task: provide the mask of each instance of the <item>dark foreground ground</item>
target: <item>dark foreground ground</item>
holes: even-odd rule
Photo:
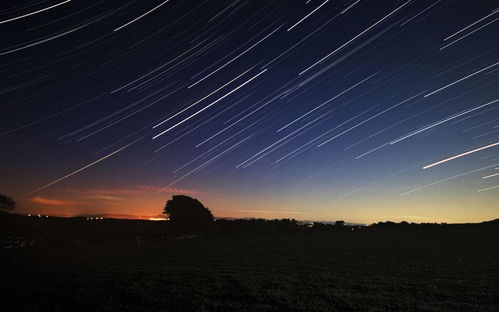
[[[141,239],[95,243],[78,242],[42,243],[26,247],[0,250],[0,311],[499,311],[499,228],[495,227],[450,227],[418,230],[306,231],[226,235],[214,234],[201,237],[178,239],[170,236],[159,239]]]

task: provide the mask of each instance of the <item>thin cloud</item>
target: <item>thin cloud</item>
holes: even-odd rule
[[[44,205],[57,206],[69,206],[80,205],[85,204],[79,202],[62,200],[45,198],[40,196],[35,196],[37,197],[30,198],[29,201],[35,203]]]
[[[124,199],[121,197],[114,196],[108,195],[96,194],[94,195],[81,195],[80,198],[88,200],[97,200],[114,201],[119,201]]]
[[[99,188],[77,189],[63,189],[61,190],[68,193],[75,194],[85,196],[97,196],[99,195],[116,197],[122,195],[120,196],[134,195],[155,194],[159,193],[168,194],[174,194],[195,195],[204,194],[204,192],[198,190],[188,189],[184,189],[171,187],[165,188],[162,186],[140,185],[135,185],[135,186],[120,188]]]

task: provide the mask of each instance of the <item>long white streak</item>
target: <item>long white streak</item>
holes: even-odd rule
[[[467,114],[471,112],[487,106],[499,101],[499,99],[497,99],[492,101],[474,108],[470,109],[467,110],[454,115],[432,124],[410,133],[390,142],[390,146],[422,132],[434,127],[451,120],[459,117],[463,115]]]
[[[482,179],[487,179],[492,177],[499,176],[499,173],[494,173],[496,174],[493,174],[482,177]]]
[[[494,133],[499,132],[499,129],[495,129],[497,130],[494,130],[484,133],[481,134],[473,137],[473,139],[477,139],[483,137],[488,136]]]
[[[24,197],[28,196],[39,191],[49,187],[78,173],[104,160],[118,153],[136,143],[142,139],[142,137],[138,139],[105,156],[101,158],[70,173],[52,182],[38,188],[22,196]]]
[[[253,67],[250,68],[239,75],[223,85],[210,93],[192,104],[178,112],[164,120],[154,126],[153,125],[153,129],[159,126],[175,117],[194,106],[201,102],[212,95],[225,87],[250,71]]]
[[[372,138],[377,135],[395,127],[406,122],[407,121],[424,113],[429,110],[430,110],[436,107],[432,107],[427,109],[426,109],[410,116],[395,123],[393,123],[389,126],[368,136],[365,138],[360,140],[353,144],[352,144],[345,148],[345,150],[348,150]],[[413,105],[418,102],[414,102],[416,103],[410,104]],[[387,144],[390,142],[386,143]]]
[[[67,0],[60,3],[47,7],[43,9],[38,10],[30,13],[19,16],[9,19],[1,21],[0,20],[0,24],[1,24],[24,18],[29,16],[34,15],[41,12],[54,8],[69,2],[72,0]]]
[[[287,30],[288,32],[294,28],[302,22],[307,18],[318,10],[330,0],[327,0],[324,2],[315,9],[312,11],[289,28]]]
[[[207,39],[206,39],[197,44],[174,58],[145,74],[138,78],[130,82],[129,82],[122,86],[110,92],[110,94],[112,94],[121,90],[128,87],[129,86],[142,79],[149,76],[150,75],[170,64],[183,56],[196,48],[200,45],[204,43]]]
[[[273,31],[245,50],[235,57],[218,68],[189,86],[188,85],[188,89],[189,89],[203,81],[211,76],[220,70],[227,66],[240,57],[252,49],[257,45],[266,39],[281,28],[283,26],[281,25]]]
[[[497,18],[493,20],[472,31],[461,37],[438,49],[440,50],[440,51],[458,42],[472,34],[489,25],[498,20],[499,18]]]
[[[434,6],[440,2],[442,0],[439,0],[437,1],[420,12],[414,16],[407,20],[398,26],[400,26],[401,27],[406,24],[412,20],[416,18]]]
[[[445,38],[444,41],[446,41],[451,38],[462,32],[467,29],[471,27],[485,19],[492,15],[493,15],[499,12],[499,10],[494,10],[494,11],[486,16],[471,24],[462,29],[451,35]]]
[[[475,129],[486,125],[492,123],[499,121],[499,119],[493,119],[495,120],[490,120],[490,121],[479,124],[469,128],[463,130],[464,133],[465,131],[465,133]]]
[[[497,142],[481,147],[462,153],[445,159],[439,161],[422,167],[422,169],[427,169],[446,162],[468,155],[473,153],[499,145],[499,142]]]
[[[60,115],[64,113],[72,110],[82,106],[96,99],[101,97],[106,94],[101,94],[99,95],[94,97],[88,100],[83,102],[67,108],[59,111],[58,112],[42,118],[32,122],[25,124],[24,125],[4,132],[0,133],[0,137],[26,128],[52,118]]]
[[[389,145],[389,143],[385,143],[381,145],[364,153],[360,155],[355,157],[355,159],[359,159],[379,149],[385,146]]]
[[[105,126],[98,129],[84,136],[77,139],[76,142],[79,142],[104,130],[114,125],[135,115],[148,108],[167,97],[172,94],[176,92],[178,89],[176,89],[164,95],[150,103],[146,105],[141,107],[133,112],[129,113],[122,117],[110,123]]]
[[[254,159],[250,162],[245,164],[242,168],[246,168],[264,157],[275,151],[292,140],[312,129],[317,125],[327,120],[328,119],[323,119],[323,120],[319,122],[315,125],[298,133],[293,137],[288,138],[283,142],[282,142],[278,145],[267,151],[263,154]],[[327,113],[322,116],[316,119],[317,120],[330,113]],[[297,155],[293,155],[292,157],[296,156]]]
[[[353,126],[329,139],[318,145],[316,147],[320,147],[326,144],[344,134],[349,132],[354,129],[371,120],[395,108],[401,105],[406,102],[411,100],[416,97],[422,94],[424,92],[421,92],[417,94],[394,105],[376,114],[361,122],[354,126]]]
[[[168,2],[170,1],[168,0],[167,0],[148,11],[134,19],[114,29],[114,32],[118,31],[123,28],[126,27],[131,24],[149,14],[154,11]]]
[[[438,184],[452,180],[463,176],[485,170],[498,165],[499,164],[495,164],[493,165],[477,169],[460,174],[447,178],[428,184],[403,193],[399,194],[399,196],[404,196],[427,188]]]
[[[374,108],[371,108],[367,110],[358,114],[345,121],[344,121],[332,129],[329,130],[315,138],[302,145],[274,162],[275,163],[279,162],[293,154],[300,150],[304,148],[306,148],[314,142],[332,132],[338,128],[364,114],[368,112]]]
[[[220,111],[214,115],[193,127],[190,130],[186,131],[179,136],[154,151],[154,152],[158,152],[176,142],[192,132],[201,127],[205,124],[211,121],[217,117],[241,102],[245,100],[247,96],[237,101],[233,104]]]
[[[250,82],[255,79],[262,74],[268,70],[266,69],[265,69],[259,73],[248,80],[224,95],[198,111],[186,118],[165,130],[153,137],[153,139],[155,139],[169,131],[180,125],[190,119],[199,114],[210,107],[214,105],[223,99],[236,91]]]
[[[349,10],[358,3],[361,1],[359,0],[356,1],[352,4],[350,5],[342,11],[341,10],[340,14],[343,14]]]
[[[246,164],[253,159],[271,148],[284,140],[298,132],[302,129],[317,121],[319,119],[328,113],[326,113],[318,117],[306,124],[287,135],[265,148],[255,154],[249,158],[238,165],[235,167],[237,168],[244,164]],[[260,159],[259,157],[257,160]]]
[[[207,44],[204,43],[211,38],[206,38],[206,39],[197,44],[196,46],[183,53],[162,66],[162,67],[167,65],[175,61],[181,57],[199,46],[203,46],[193,53],[177,63],[166,69],[154,75],[132,87],[126,91],[129,92],[139,88],[141,89],[140,93],[154,85],[158,83],[158,81],[154,82],[160,76],[165,75],[165,77],[158,80],[160,81],[170,75],[166,75],[165,74],[173,70],[177,67],[180,67],[173,72],[176,72],[187,65],[187,64],[192,63],[192,59],[194,59],[205,52],[210,49],[220,41],[220,37]]]
[[[499,188],[499,185],[491,187],[490,187],[478,190],[477,192],[481,192],[490,190],[494,189]]]
[[[255,135],[252,134],[244,139],[233,145],[227,149],[213,157],[199,166],[187,173],[163,188],[158,191],[158,193],[165,189],[166,188],[170,187],[193,173],[201,169],[218,158],[222,156],[226,153],[230,151],[243,143]]]
[[[316,62],[298,74],[301,75],[325,60],[337,52],[342,49],[361,36],[377,25],[385,20],[411,2],[413,0],[409,0],[381,19],[376,22],[354,37],[339,47]]]
[[[18,48],[16,48],[2,52],[0,52],[0,56],[8,54],[22,50],[41,44],[58,38],[66,35],[73,32],[81,29],[84,28],[94,22],[90,22],[85,24],[69,30],[59,34],[51,36],[45,39],[40,40],[29,44],[24,45]]]
[[[238,135],[242,132],[244,131],[254,124],[254,123],[237,132],[213,147],[203,153],[185,164],[173,171],[174,174],[188,165],[207,154],[233,138]]]
[[[482,72],[499,64],[499,62],[497,62],[477,71],[473,73],[468,75],[440,88],[425,95],[424,97],[427,97],[439,92],[449,87],[466,79]]]
[[[356,87],[377,74],[379,73],[377,72],[354,85],[338,94],[330,99],[324,102],[318,106],[299,117],[282,127],[275,132],[279,132],[284,129],[301,119],[318,109],[332,101],[337,98]]]
[[[196,145],[196,147],[199,147],[227,130],[240,122],[254,114],[256,112],[265,107],[279,97],[279,95],[278,95],[261,105],[260,106],[249,113],[240,118],[226,127],[214,134],[203,141]],[[265,117],[263,117],[254,122],[254,123],[258,122],[262,119]]]

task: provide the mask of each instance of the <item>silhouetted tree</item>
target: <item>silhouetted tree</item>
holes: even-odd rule
[[[341,220],[335,222],[335,226],[344,226],[345,225],[345,221]]]
[[[168,200],[164,209],[163,213],[167,215],[170,223],[176,231],[184,233],[204,232],[208,230],[213,226],[214,218],[210,210],[203,205],[199,200],[183,195],[173,195],[172,199]]]
[[[14,200],[11,198],[2,194],[0,194],[0,210],[11,211],[15,209],[16,208],[16,204]]]

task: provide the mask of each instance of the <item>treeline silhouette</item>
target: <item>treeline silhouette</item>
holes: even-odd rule
[[[427,223],[419,224],[403,222],[399,223],[391,222],[380,222],[368,226],[348,225],[341,221],[336,223],[304,222],[293,219],[276,219],[272,220],[260,219],[216,219],[208,229],[190,231],[180,231],[169,221],[128,220],[122,219],[92,219],[79,217],[67,218],[51,217],[47,218],[31,217],[12,214],[2,214],[0,218],[0,245],[15,241],[25,246],[48,244],[81,244],[126,243],[133,242],[137,243],[190,238],[204,236],[253,235],[263,235],[322,232],[323,233],[352,235],[391,231],[410,232],[426,230],[432,232],[443,230],[485,230],[492,229],[496,230],[499,226],[499,220],[474,224],[447,224]]]
[[[187,239],[203,236],[254,235],[270,235],[278,233],[312,233],[317,232],[334,234],[339,233],[354,235],[358,233],[370,233],[391,231],[410,232],[428,230],[424,233],[432,233],[436,231],[453,229],[461,231],[465,229],[486,230],[499,228],[499,219],[478,224],[410,223],[404,221],[397,223],[391,221],[374,223],[368,226],[350,225],[341,220],[334,222],[319,222],[301,221],[293,219],[275,219],[271,220],[258,218],[250,219],[215,219],[210,210],[203,205],[199,200],[183,195],[176,195],[166,202],[163,212],[167,216],[167,221],[159,221],[75,217],[71,218],[31,216],[17,215],[6,209],[0,214],[0,247],[6,248],[18,246],[29,246],[47,244],[99,244],[111,242],[133,242],[158,241],[176,239]],[[10,208],[16,206],[11,198],[5,197],[4,203]]]

